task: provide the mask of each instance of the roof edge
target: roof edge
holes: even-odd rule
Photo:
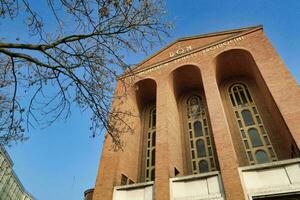
[[[263,28],[263,26],[262,25],[258,25],[256,26],[244,27],[236,29],[232,29],[228,30],[215,32],[202,34],[192,36],[184,37],[178,39],[171,43],[171,44],[181,41],[193,39],[206,37],[210,37],[224,34],[236,33],[238,32],[251,30],[252,29]]]

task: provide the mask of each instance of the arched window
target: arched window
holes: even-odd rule
[[[202,127],[201,122],[197,121],[195,122],[194,123],[194,131],[195,137],[198,137],[203,136]]]
[[[265,151],[261,150],[258,150],[255,154],[257,162],[257,163],[262,164],[260,163],[265,163],[269,162],[269,160],[268,156]]]
[[[202,160],[200,161],[199,162],[199,167],[200,173],[202,173],[209,172],[209,168],[208,163],[206,160]]]
[[[247,86],[242,83],[234,83],[229,89],[229,94],[232,106],[239,131],[241,135],[242,141],[244,145],[248,160],[250,164],[253,164],[265,162],[276,161],[277,157],[274,150],[269,138],[268,134],[266,130],[256,105]]]
[[[156,110],[155,106],[153,106],[145,110],[146,118],[145,116],[146,124],[146,128],[148,123],[148,128],[145,130],[147,134],[145,136],[146,140],[145,141],[146,150],[145,155],[146,155],[145,162],[145,181],[149,181],[154,180],[155,160],[155,155],[156,135]]]
[[[198,158],[205,157],[206,155],[206,150],[204,141],[202,139],[198,139],[196,142],[196,144],[197,154]]]
[[[235,106],[248,104],[252,103],[252,99],[247,87],[243,84],[235,84],[231,86],[230,91],[230,95],[232,103]]]
[[[192,173],[195,174],[207,172],[216,170],[216,166],[215,161],[213,150],[213,143],[211,139],[209,124],[209,119],[206,112],[205,105],[204,101],[201,96],[196,95],[192,95],[182,100],[185,109],[183,113],[186,114],[183,116],[186,122],[187,132],[186,138],[186,143],[189,147],[190,151],[188,155],[187,155],[191,161],[191,165],[189,165]]]
[[[263,146],[263,144],[260,137],[258,132],[257,129],[253,128],[252,128],[248,130],[248,134],[251,141],[252,146],[254,147],[258,147]]]
[[[254,124],[254,123],[251,112],[248,110],[244,110],[241,112],[245,125],[245,126],[249,126]]]

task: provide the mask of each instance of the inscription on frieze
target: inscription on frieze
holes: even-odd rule
[[[181,62],[185,62],[191,59],[191,58],[200,56],[205,55],[210,52],[214,52],[216,49],[220,49],[231,45],[236,44],[245,39],[244,35],[236,38],[213,45],[195,52],[194,50],[194,52],[182,57],[176,58],[174,58],[169,62],[159,65],[157,65],[148,69],[137,73],[137,75],[142,75],[151,72],[156,71],[163,67],[167,66],[170,64],[174,63],[176,64]],[[175,52],[170,52],[169,54],[170,58],[174,57],[174,56],[186,53],[193,50],[192,47],[193,46],[187,46],[185,47],[177,49]]]

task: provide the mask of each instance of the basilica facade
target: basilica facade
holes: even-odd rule
[[[111,138],[106,136],[96,181],[95,188],[86,192],[86,199],[99,200],[169,200],[213,199],[217,200],[270,199],[300,199],[300,161],[299,157],[300,137],[300,88],[265,35],[262,26],[256,26],[189,37],[179,39],[140,63],[129,72],[122,75],[117,82],[115,93],[116,98],[113,103],[113,108],[119,110],[128,110],[133,114],[125,118],[133,129],[132,134],[123,134],[124,149],[116,152],[111,149],[113,142]]]

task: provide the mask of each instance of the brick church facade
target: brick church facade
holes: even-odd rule
[[[111,151],[112,142],[111,137],[106,137],[103,149],[95,188],[85,193],[86,199],[99,200],[180,200],[203,199],[226,200],[261,199],[300,199],[300,161],[299,157],[300,137],[300,88],[265,35],[262,26],[257,26],[190,37],[179,39],[137,65],[132,71],[120,77],[115,90],[115,96],[123,96],[114,100],[113,108],[121,110],[129,110],[134,114],[126,119],[134,130],[132,134],[125,134],[121,137],[125,144],[123,151]]]

